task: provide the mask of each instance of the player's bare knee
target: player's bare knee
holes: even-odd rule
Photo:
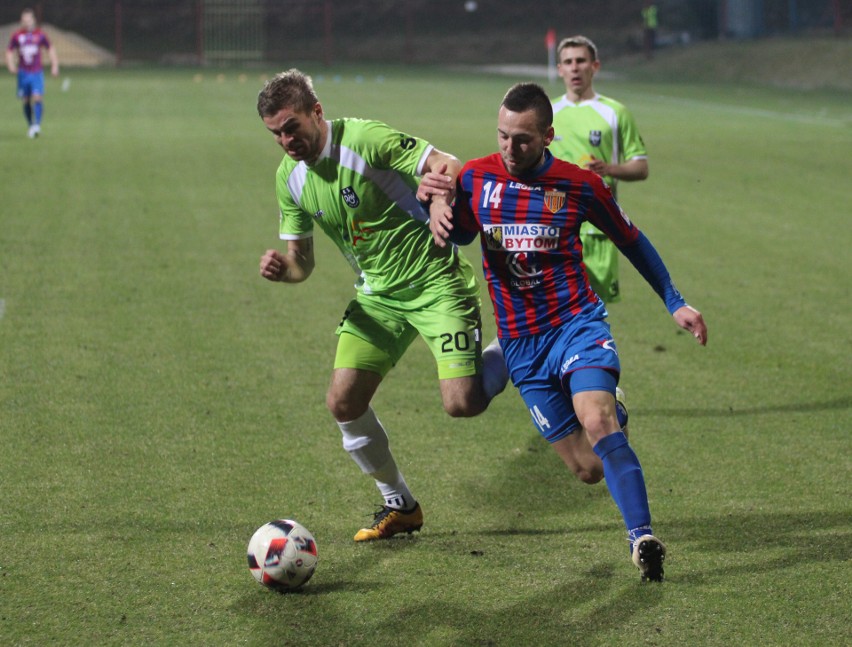
[[[472,377],[446,379],[441,381],[441,394],[444,411],[451,417],[471,417],[480,414],[487,408],[488,400],[485,395],[478,380]]]
[[[326,399],[326,405],[329,410],[337,422],[346,422],[354,420],[360,417],[366,412],[369,402],[365,403],[355,401],[351,399],[341,398],[329,390]]]
[[[452,417],[469,417],[476,414],[470,413],[470,409],[466,406],[464,402],[454,401],[445,401],[443,403],[443,408],[448,415]]]
[[[452,417],[472,417],[478,415],[484,411],[488,403],[481,399],[471,397],[463,398],[457,397],[455,398],[445,398],[443,402],[444,409],[447,414]]]
[[[614,416],[608,416],[603,412],[593,412],[595,413],[585,415],[581,422],[582,427],[593,446],[604,437],[619,430],[619,426],[617,420]]]

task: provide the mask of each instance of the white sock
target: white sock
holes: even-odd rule
[[[343,446],[364,473],[368,474],[374,478],[387,506],[396,509],[408,509],[414,506],[415,500],[398,468],[390,451],[387,434],[370,406],[361,417],[352,421],[338,422],[343,438]]]
[[[407,510],[413,508],[416,502],[407,485],[403,476],[396,466],[395,461],[391,458],[388,464],[381,469],[371,474],[384,498],[386,506],[394,509]]]
[[[500,345],[499,341],[496,337],[482,352],[482,359],[483,369],[482,374],[483,388],[487,397],[490,400],[505,389],[509,378],[508,371],[502,349]]]

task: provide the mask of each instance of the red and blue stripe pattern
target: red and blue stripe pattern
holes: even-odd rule
[[[582,247],[579,235],[581,222],[588,220],[611,238],[616,245],[634,245],[638,239],[639,231],[620,209],[606,184],[594,173],[555,158],[547,151],[544,164],[530,176],[515,177],[508,174],[498,153],[468,162],[460,173],[454,216],[455,227],[479,234],[483,253],[483,270],[493,304],[499,337],[512,338],[539,333],[564,324],[579,315],[590,313],[600,306],[600,301],[589,285],[582,259]]]

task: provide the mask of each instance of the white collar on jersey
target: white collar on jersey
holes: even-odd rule
[[[322,150],[316,161],[318,162],[326,158],[330,157],[331,152],[332,130],[332,120],[326,120],[327,127],[326,140]]]
[[[596,92],[592,98],[580,101],[575,103],[568,99],[567,94],[563,95],[563,98],[566,103],[571,106],[577,107],[590,104],[599,100],[600,100],[601,96]]]

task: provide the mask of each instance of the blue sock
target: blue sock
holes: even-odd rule
[[[43,110],[43,106],[42,102],[36,102],[34,105],[34,115],[35,119],[34,120],[35,124],[40,124],[42,117]]]
[[[619,431],[603,438],[592,448],[602,461],[606,483],[612,497],[621,513],[630,536],[631,546],[633,541],[643,534],[651,534],[651,517],[643,473],[638,459],[623,433]]]
[[[29,103],[23,103],[23,109],[25,117],[29,125],[32,125],[32,105]]]

